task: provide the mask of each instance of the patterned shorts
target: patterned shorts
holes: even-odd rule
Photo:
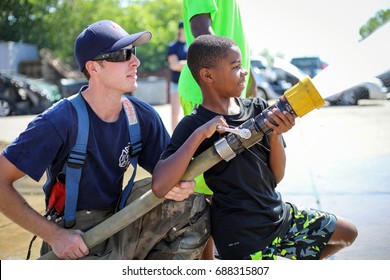
[[[276,260],[277,255],[294,260],[314,260],[319,259],[323,249],[327,244],[336,228],[337,221],[335,216],[329,213],[309,208],[304,208],[293,205],[290,210],[292,220],[288,231],[283,238],[278,237],[274,239],[272,243],[261,251],[250,255],[250,259],[255,260]]]

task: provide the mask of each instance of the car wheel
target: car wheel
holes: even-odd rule
[[[264,89],[259,87],[257,89],[257,97],[260,97],[265,100],[268,100],[268,98],[266,93]]]
[[[0,117],[11,116],[9,115],[14,115],[15,111],[14,107],[10,102],[3,98],[0,98]]]

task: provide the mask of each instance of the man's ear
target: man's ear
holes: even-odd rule
[[[205,82],[209,83],[213,81],[212,71],[211,73],[210,69],[206,68],[201,68],[200,72],[200,76],[201,80],[203,80]]]
[[[88,71],[91,74],[89,75],[94,75],[92,74],[97,72],[97,68],[96,68],[97,66],[95,62],[93,61],[87,61],[85,65],[85,67]]]

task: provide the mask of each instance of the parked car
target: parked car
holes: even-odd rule
[[[8,71],[0,71],[0,116],[4,116],[24,114],[36,114],[41,112],[50,106],[61,98],[61,94],[57,85],[49,83],[41,79],[32,79],[20,74],[15,74]]]
[[[60,82],[60,88],[61,96],[64,98],[68,97],[75,94],[79,92],[80,88],[85,85],[88,85],[88,81],[85,79],[61,79]]]
[[[26,76],[8,71],[2,70],[4,71],[0,71],[0,117],[4,116],[17,115],[36,114],[40,113],[62,98],[68,97],[78,92],[81,87],[89,83],[86,79],[73,80],[75,79],[62,79],[56,84],[51,83],[41,79],[30,78]]]
[[[267,100],[276,99],[283,95],[286,90],[287,90],[299,81],[302,77],[306,76],[303,72],[293,65],[286,61],[277,57],[273,58],[272,66],[268,64],[264,58],[260,57],[252,57],[251,60],[252,71],[253,71],[257,84],[258,90],[258,96],[260,96]]]
[[[317,56],[313,56],[311,57],[296,57],[292,58],[290,62],[312,78],[316,76],[317,74],[328,66],[328,64],[322,60]]]
[[[270,83],[271,80],[275,79],[275,74],[269,66],[265,58],[259,56],[251,58],[251,66],[252,72],[256,81],[257,87],[257,97],[260,97],[266,100],[275,99],[279,98],[280,95],[276,93]]]
[[[324,99],[331,105],[358,105],[360,100],[366,99],[367,100],[384,100],[388,99],[388,89],[384,86],[382,81],[376,77],[366,81],[362,82],[347,89],[341,92]]]
[[[283,59],[276,57],[273,60],[273,65],[272,69],[276,75],[275,80],[271,82],[274,90],[279,96],[283,95],[285,91],[292,87],[294,85],[300,80],[307,75],[295,66]]]
[[[383,86],[387,88],[388,94],[390,94],[390,70],[387,71],[377,76],[376,78],[380,79],[383,84]]]
[[[260,72],[258,68],[254,67],[253,66],[252,70],[257,86],[257,97],[260,97],[266,100],[275,99],[279,98],[281,96],[280,95],[276,93],[271,85],[268,81],[266,77]]]
[[[331,105],[358,105],[360,100],[366,99],[377,100],[383,100],[390,99],[390,71],[384,72],[386,73],[381,74],[376,77],[353,86],[343,91],[326,98],[324,99]],[[282,95],[290,88],[306,76],[308,76],[308,74],[302,71],[297,67],[291,63],[283,59],[274,56],[272,66],[269,66],[272,71],[272,76],[268,76],[266,80],[273,90],[273,97],[268,99],[274,99],[278,98]],[[274,77],[271,79],[268,77]]]

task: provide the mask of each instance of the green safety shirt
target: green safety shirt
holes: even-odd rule
[[[239,6],[235,0],[183,0],[183,18],[186,40],[188,47],[194,40],[190,26],[190,19],[194,16],[200,14],[209,14],[212,21],[212,28],[215,33],[215,35],[228,37],[235,41],[241,50],[242,58],[242,67],[249,72],[250,66],[250,49],[244,33]],[[185,99],[197,104],[201,104],[202,100],[202,95],[199,87],[192,75],[187,65],[185,65],[182,70],[179,81],[178,91],[180,96]],[[242,91],[242,97],[245,97],[246,91]],[[249,79],[246,79],[246,88]]]

